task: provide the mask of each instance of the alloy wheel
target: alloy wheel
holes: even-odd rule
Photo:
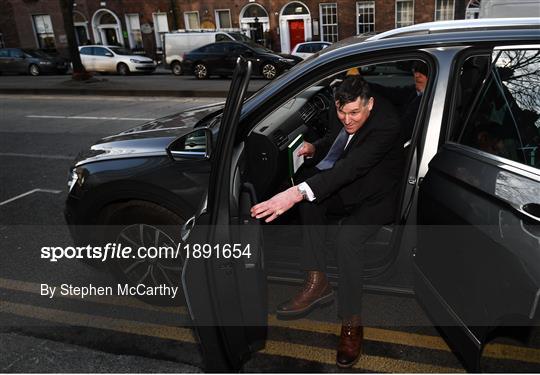
[[[203,64],[197,64],[194,69],[194,73],[196,77],[196,78],[201,79],[207,78],[208,74],[208,71],[205,65]]]
[[[173,257],[174,251],[177,249],[178,243],[162,230],[156,226],[145,224],[135,224],[124,227],[116,238],[116,243],[131,247],[136,256],[132,258],[118,260],[118,265],[125,278],[134,285],[143,284],[150,286],[157,286],[165,284],[170,287],[181,285],[181,275],[183,263],[183,257],[180,252],[177,259]],[[136,252],[141,247],[147,248],[152,247],[158,249],[168,247],[173,249],[173,253],[167,253],[166,257],[163,252],[159,257],[151,258],[139,258]]]
[[[172,72],[173,74],[178,76],[182,74],[182,68],[180,63],[176,62],[172,64]]]
[[[37,65],[33,64],[31,66],[30,64],[29,71],[30,75],[34,76],[38,76],[40,73],[39,67]]]
[[[277,71],[276,67],[272,64],[265,64],[262,69],[262,74],[265,79],[274,79],[276,76],[277,75]]]

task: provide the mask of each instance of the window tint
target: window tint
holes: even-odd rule
[[[0,49],[0,57],[8,57],[8,50],[6,49]]]
[[[216,34],[215,39],[216,42],[229,41],[231,40],[231,38],[225,34]]]
[[[83,47],[82,49],[81,47],[80,54],[83,55],[92,55],[93,53],[93,47]]]
[[[307,53],[308,51],[308,45],[300,45],[299,47],[298,45],[297,52],[302,53]]]
[[[540,142],[540,49],[524,49],[522,50],[494,50],[491,65],[487,73],[487,77],[481,86],[471,108],[465,125],[456,142],[496,155],[538,168],[540,164],[538,150]],[[463,88],[464,95],[469,95]]]
[[[12,48],[14,49],[9,49],[9,56],[15,58],[20,58],[24,57],[24,53],[20,49]]]
[[[94,47],[94,55],[99,56],[107,56],[107,53],[111,54],[107,49],[99,47]]]

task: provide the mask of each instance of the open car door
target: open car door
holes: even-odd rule
[[[263,254],[258,222],[250,217],[250,208],[257,200],[252,186],[242,180],[241,162],[243,155],[243,143],[237,141],[236,137],[242,105],[247,89],[251,72],[251,62],[239,58],[234,72],[217,139],[211,156],[212,164],[207,201],[200,210],[185,246],[186,252],[182,281],[189,310],[202,350],[206,371],[231,371],[238,370],[250,353],[261,348],[265,341],[267,320],[266,281],[263,264]]]
[[[531,85],[518,85],[517,77],[538,75],[538,53],[540,46],[528,46],[495,47],[475,97],[470,103],[458,132],[442,145],[429,163],[429,169],[419,187],[418,204],[418,245],[414,257],[416,295],[436,325],[440,327],[452,348],[459,353],[470,371],[479,371],[482,351],[495,329],[505,327],[529,328],[539,325],[540,267],[540,170],[532,153],[536,148],[525,145],[527,124],[524,114],[531,104],[522,98],[534,97]],[[463,63],[483,61],[484,55],[472,56]],[[490,140],[492,146],[486,147],[485,139]]]

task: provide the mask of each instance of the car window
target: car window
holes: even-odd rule
[[[83,47],[82,49],[81,47],[80,54],[83,55],[93,55],[93,47]]]
[[[8,57],[9,53],[8,55],[8,50],[6,49],[0,49],[0,57]]]
[[[14,48],[9,50],[9,56],[12,57],[16,58],[20,58],[24,56],[24,52],[23,54],[22,50]]]
[[[308,52],[307,49],[308,45],[299,45],[297,49],[297,52],[301,53],[305,53]]]
[[[107,56],[107,53],[111,54],[110,53],[107,49],[99,47],[94,47],[94,55],[99,56]]]
[[[229,41],[231,40],[231,38],[225,34],[216,34],[215,39],[216,42]]]
[[[491,57],[491,63],[486,77],[477,93],[475,100],[468,111],[468,118],[456,141],[462,144],[536,168],[540,167],[539,153],[540,139],[540,49],[510,49],[500,50],[496,49]],[[469,95],[463,88],[463,95]]]
[[[129,56],[133,55],[132,51],[128,49],[120,47],[110,47],[110,50],[114,52],[115,54],[120,55]]]

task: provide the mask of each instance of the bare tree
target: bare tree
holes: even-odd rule
[[[88,80],[93,76],[88,72],[87,72],[82,63],[76,41],[75,32],[73,21],[73,6],[74,0],[59,0],[63,17],[64,27],[66,35],[69,53],[73,68],[72,79],[79,80]]]

